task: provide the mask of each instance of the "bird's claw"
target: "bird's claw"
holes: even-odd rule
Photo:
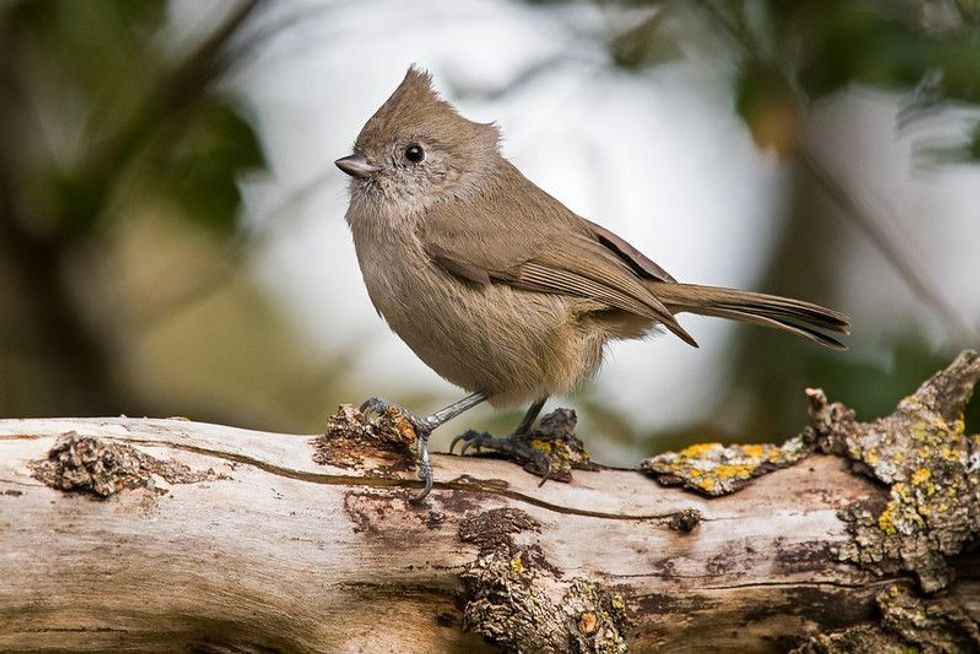
[[[477,432],[474,430],[469,430],[455,437],[450,443],[449,452],[452,455],[457,444],[462,440],[463,444],[459,455],[466,455],[467,451],[473,446],[479,452],[481,448],[480,441],[484,438],[492,438],[489,434]]]
[[[374,415],[378,416],[386,412],[391,405],[383,399],[378,397],[372,397],[360,404],[360,412],[366,415]]]
[[[418,464],[417,477],[424,482],[423,490],[410,501],[413,503],[421,503],[431,491],[433,486],[433,475],[428,444],[428,440],[435,425],[430,417],[420,417],[405,408],[393,405],[381,398],[372,397],[361,404],[360,411],[366,416],[379,416],[390,413],[394,410],[403,419],[410,423],[415,434],[417,448]]]

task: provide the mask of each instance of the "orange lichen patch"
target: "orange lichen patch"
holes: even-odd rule
[[[642,462],[641,469],[665,485],[682,485],[687,488],[712,497],[731,493],[742,487],[753,478],[770,471],[793,464],[810,454],[812,448],[797,436],[780,446],[772,444],[742,444],[724,445],[720,443],[708,443],[693,445],[675,453],[671,452],[658,455]]]
[[[392,405],[386,408],[385,412],[388,419],[390,420],[395,432],[399,437],[395,440],[407,443],[411,443],[417,438],[417,433],[413,424],[405,415],[400,407]]]
[[[599,622],[598,618],[595,612],[591,611],[587,611],[581,614],[578,626],[580,632],[585,635],[592,635],[598,630]]]

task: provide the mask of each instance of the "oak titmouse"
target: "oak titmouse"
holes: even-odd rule
[[[456,404],[423,418],[404,411],[417,433],[424,498],[433,484],[426,439],[435,427],[484,400],[496,406],[531,402],[531,407],[511,439],[484,439],[478,445],[518,447],[514,439],[530,429],[547,396],[570,390],[598,370],[605,345],[612,340],[641,338],[661,326],[695,347],[696,342],[674,317],[683,311],[783,329],[831,348],[844,348],[830,333],[846,334],[850,323],[844,315],[807,302],[746,291],[681,283],[616,234],[575,214],[526,178],[500,152],[498,127],[466,120],[434,92],[429,74],[412,67],[394,93],[367,122],[356,139],[354,153],[335,162],[351,179],[347,219],[370,300],[389,325],[423,361],[444,378],[473,393]],[[376,398],[365,403],[364,410],[385,410],[387,404]]]

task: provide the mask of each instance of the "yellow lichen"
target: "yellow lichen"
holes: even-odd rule
[[[512,573],[516,574],[520,574],[524,571],[524,567],[520,557],[516,557],[511,559],[510,564],[510,568]]]
[[[670,479],[672,483],[682,483],[689,488],[715,496],[734,492],[752,478],[778,468],[790,465],[809,455],[812,449],[798,436],[779,447],[769,444],[741,444],[723,445],[717,442],[694,444],[678,452],[668,452],[643,462],[642,467],[656,475],[662,475]]]
[[[930,432],[930,425],[924,421],[919,421],[912,424],[909,431],[914,441],[922,441],[928,439]]]
[[[894,503],[890,503],[881,513],[878,518],[878,526],[887,536],[894,536],[897,532],[893,519]]]
[[[535,439],[530,441],[529,440],[529,445],[535,449],[543,452],[546,454],[550,454],[552,450],[552,446],[550,443],[540,440]]]
[[[908,486],[904,483],[898,482],[893,485],[892,490],[892,494],[897,497],[906,502],[910,502],[912,498]]]
[[[715,475],[720,479],[730,479],[734,478],[741,479],[746,479],[750,477],[752,471],[756,466],[748,464],[718,464],[714,471]]]
[[[922,484],[928,480],[931,476],[931,472],[929,468],[921,467],[914,471],[911,477],[912,484],[917,486]]]
[[[744,455],[754,458],[760,458],[765,454],[766,446],[762,444],[751,444],[749,445],[742,445],[741,449]]]
[[[922,386],[916,395],[903,400],[896,413],[869,423],[849,422],[854,419],[839,405],[834,413],[828,413],[824,404],[811,411],[820,427],[824,419],[847,415],[847,423],[828,426],[822,446],[830,445],[835,453],[855,458],[869,466],[868,474],[888,486],[890,496],[882,511],[860,503],[852,505],[846,514],[854,531],[854,549],[844,554],[841,559],[863,563],[880,574],[908,571],[915,572],[924,592],[932,593],[945,587],[951,579],[946,559],[972,540],[976,508],[977,470],[980,466],[969,458],[970,441],[961,415],[951,414],[950,409],[960,412],[968,393],[958,400],[956,394],[969,389],[977,379],[977,352],[962,353],[952,366]]]
[[[721,443],[713,442],[711,443],[695,444],[686,448],[679,453],[681,457],[695,458],[717,448],[721,447]]]

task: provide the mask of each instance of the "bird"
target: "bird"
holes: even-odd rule
[[[334,162],[349,178],[349,204],[346,215],[364,284],[376,311],[421,360],[442,377],[470,394],[433,414],[420,416],[399,407],[415,431],[422,489],[413,501],[422,502],[434,485],[427,439],[435,428],[484,401],[496,407],[530,405],[520,423],[508,438],[479,437],[478,446],[515,451],[551,395],[564,394],[597,374],[608,343],[642,338],[664,329],[695,348],[698,343],[678,321],[677,314],[692,313],[780,329],[833,349],[846,349],[834,335],[849,333],[849,319],[843,314],[809,302],[737,289],[681,283],[624,239],[599,224],[576,214],[527,178],[501,154],[499,126],[467,120],[434,89],[431,73],[412,65],[397,88],[364,125],[355,140],[352,153]],[[374,396],[360,407],[367,414],[386,411],[391,405]]]

